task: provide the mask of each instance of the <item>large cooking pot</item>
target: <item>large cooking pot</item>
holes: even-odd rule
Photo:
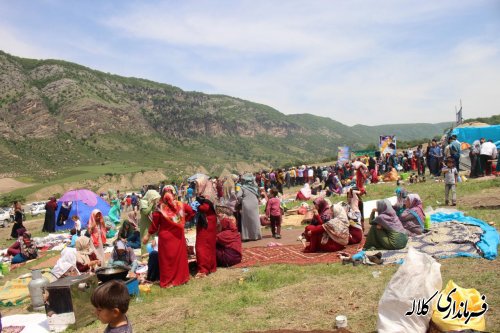
[[[96,270],[96,274],[98,279],[103,282],[106,282],[112,280],[126,280],[126,278],[129,272],[129,269],[125,267],[117,266],[114,266],[110,267],[103,267]]]

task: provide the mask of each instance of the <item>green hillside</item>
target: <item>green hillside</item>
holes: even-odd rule
[[[27,176],[40,179],[57,178],[69,173],[77,166],[102,166],[120,164],[132,167],[163,168],[202,166],[212,169],[236,166],[238,162],[278,165],[301,161],[313,161],[336,155],[337,145],[348,145],[356,149],[377,143],[378,135],[395,133],[402,141],[440,135],[447,124],[428,124],[369,126],[358,125],[350,127],[332,119],[308,114],[286,115],[268,106],[228,96],[188,92],[174,86],[136,78],[128,78],[98,71],[73,63],[57,60],[36,60],[17,57],[0,52],[0,175]]]

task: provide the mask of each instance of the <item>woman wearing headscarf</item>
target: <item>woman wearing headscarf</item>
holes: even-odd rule
[[[345,209],[343,208],[341,204],[335,204],[332,208],[333,213],[331,219],[322,223],[322,224],[309,229],[306,233],[306,235],[309,239],[309,245],[305,247],[304,252],[308,253],[319,252],[334,252],[342,249],[349,243],[349,223]]]
[[[316,177],[314,182],[312,183],[310,187],[311,189],[311,193],[314,195],[318,195],[322,188],[321,182],[319,178],[317,177]]]
[[[46,210],[44,224],[42,230],[42,232],[55,232],[55,226],[56,222],[55,220],[56,216],[55,213],[57,209],[57,202],[55,197],[51,197],[49,201],[45,204],[45,212]]]
[[[120,200],[115,196],[114,196],[111,201],[111,208],[109,211],[108,216],[113,223],[117,224],[120,222],[121,208]]]
[[[84,236],[80,236],[76,241],[75,245],[76,253],[76,266],[79,272],[84,273],[82,272],[87,272],[91,270],[94,270],[96,266],[100,266],[102,262],[98,259],[92,240],[88,237]]]
[[[314,205],[313,216],[311,223],[305,227],[304,233],[300,236],[299,236],[298,240],[302,241],[305,247],[304,239],[306,241],[310,241],[310,236],[313,232],[318,231],[318,232],[323,231],[322,224],[328,221],[332,218],[332,212],[329,205],[324,198],[318,197],[313,202]]]
[[[395,210],[395,212],[399,217],[404,210],[408,193],[406,189],[402,187],[398,187],[395,192],[397,200],[395,205],[391,207]]]
[[[356,185],[357,187],[362,193],[365,192],[365,187],[364,189],[365,182],[367,178],[366,174],[368,173],[368,168],[365,163],[362,162],[358,159],[352,163],[353,168],[356,170]]]
[[[216,271],[217,264],[216,257],[216,245],[217,223],[217,218],[214,205],[217,201],[217,195],[213,182],[207,178],[209,177],[201,177],[196,180],[196,199],[199,204],[198,209],[198,222],[196,226],[196,242],[195,249],[198,272],[194,278],[201,278]]]
[[[240,191],[237,193],[237,197],[241,206],[241,235],[243,241],[251,241],[258,240],[262,238],[261,234],[260,223],[259,210],[258,206],[259,202],[259,190],[255,183],[253,175],[247,174],[242,177],[242,183]]]
[[[104,261],[104,254],[103,247],[106,242],[106,235],[107,231],[104,219],[102,213],[99,209],[94,209],[91,213],[88,223],[88,230],[92,242],[97,251],[96,252],[99,260]]]
[[[135,273],[138,264],[136,258],[135,254],[132,248],[125,243],[124,241],[120,240],[115,240],[114,247],[111,256],[108,262],[108,266],[112,266],[114,265],[130,267],[130,272]]]
[[[7,253],[13,257],[11,261],[12,264],[22,263],[33,259],[37,258],[37,250],[36,245],[32,239],[30,232],[24,231],[17,241],[8,248]]]
[[[160,274],[160,286],[163,288],[168,288],[186,283],[189,279],[189,272],[186,241],[184,231],[184,226],[186,221],[192,219],[194,212],[190,206],[174,199],[174,196],[168,191],[163,191],[165,192],[152,216],[152,221],[147,233],[143,238],[143,244],[146,245],[150,239],[151,235],[158,234],[158,255]]]
[[[366,237],[366,241],[364,247],[365,250],[374,249],[378,249],[395,250],[404,248],[407,244],[408,238],[406,231],[391,205],[388,199],[380,200],[376,202],[377,207],[374,208],[370,216],[370,221],[371,227]],[[379,213],[377,217],[375,217],[375,213]]]
[[[224,195],[224,199],[226,203],[230,200],[232,194],[235,193],[235,184],[231,177],[224,177],[223,189]]]
[[[418,194],[409,194],[406,199],[406,208],[399,217],[400,221],[401,221],[403,226],[407,231],[410,236],[423,234],[422,233],[424,229],[425,214],[423,208],[422,202]]]
[[[11,238],[13,239],[17,239],[26,229],[24,225],[23,224],[23,212],[22,207],[20,202],[16,201],[14,203],[14,222],[11,231]]]
[[[142,238],[146,235],[149,228],[151,224],[152,218],[152,213],[157,205],[158,201],[161,197],[157,190],[148,190],[140,201],[140,218],[139,225],[140,237]],[[143,245],[141,248],[141,253],[145,253],[145,248]]]
[[[300,200],[305,201],[310,199],[312,194],[311,191],[309,183],[305,183],[301,189],[299,191],[296,196],[296,200]]]
[[[221,267],[230,267],[241,262],[242,258],[242,248],[241,237],[237,229],[236,220],[232,217],[225,217],[221,219],[220,230],[216,237],[216,253],[217,265]]]
[[[61,251],[61,256],[54,267],[50,272],[58,279],[70,275],[79,275],[79,272],[77,268],[77,252],[75,248],[67,247]]]
[[[141,243],[139,231],[136,230],[137,226],[134,222],[136,211],[131,211],[133,212],[129,212],[129,219],[124,221],[119,231],[118,238],[127,243],[127,245],[134,249],[140,249]]]

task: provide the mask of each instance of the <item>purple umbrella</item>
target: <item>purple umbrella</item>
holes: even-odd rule
[[[59,200],[61,202],[68,202],[81,201],[91,207],[95,206],[97,203],[97,195],[93,192],[89,190],[83,189],[79,189],[81,190],[74,190],[66,192]]]

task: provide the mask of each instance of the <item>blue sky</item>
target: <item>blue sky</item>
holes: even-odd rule
[[[64,59],[107,72],[128,76],[134,76],[175,85],[183,89],[229,95],[269,105],[286,114],[309,113],[329,117],[347,124],[371,124],[450,121],[454,119],[454,108],[462,98],[465,118],[500,114],[500,1],[463,0],[417,1],[392,0],[366,1],[309,0],[195,1],[127,1],[0,0],[0,50],[23,57]]]

